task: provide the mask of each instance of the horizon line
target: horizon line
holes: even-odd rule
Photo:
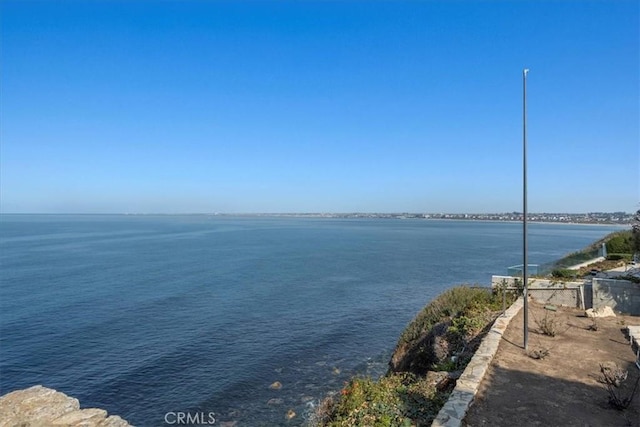
[[[202,215],[225,216],[258,216],[281,215],[496,215],[522,215],[522,212],[515,211],[503,212],[421,212],[399,211],[392,212],[378,211],[360,211],[324,212],[320,211],[314,212],[310,211],[308,212],[0,212],[0,215],[120,215],[124,216],[131,215],[188,215],[193,216]],[[616,211],[565,212],[541,211],[539,212],[528,212],[526,216],[537,215],[569,215],[573,216],[582,215],[622,214],[629,215],[634,215],[634,212]]]

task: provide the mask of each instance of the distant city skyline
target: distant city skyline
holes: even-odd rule
[[[522,70],[528,67],[529,212],[635,212],[640,206],[640,6],[637,1],[549,2],[525,1],[326,2],[260,1],[163,2],[85,1],[60,2],[7,0],[0,3],[1,58],[0,95],[0,213],[171,213],[436,212],[468,214],[522,211]]]

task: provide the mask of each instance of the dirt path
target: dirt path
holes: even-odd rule
[[[530,358],[523,349],[523,310],[512,320],[505,333],[496,355],[481,385],[477,396],[465,419],[464,425],[473,426],[640,426],[640,389],[629,408],[624,411],[613,409],[608,403],[608,393],[600,381],[600,363],[613,362],[629,371],[628,378],[621,386],[622,396],[628,396],[640,372],[633,362],[635,357],[624,332],[625,325],[640,325],[640,317],[622,316],[597,320],[598,331],[589,330],[592,320],[584,317],[581,310],[559,308],[557,312],[545,310],[541,305],[529,303],[529,351],[546,349],[550,352],[543,360]],[[539,324],[546,316],[558,323],[558,335],[551,337],[539,333]]]

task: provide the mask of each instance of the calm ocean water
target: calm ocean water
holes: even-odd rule
[[[2,215],[0,219],[0,394],[42,383],[79,399],[83,407],[100,407],[139,426],[163,426],[166,412],[215,412],[218,422],[238,420],[238,426],[301,425],[312,406],[329,391],[336,390],[354,373],[376,375],[382,373],[399,334],[420,308],[445,289],[459,283],[489,284],[491,274],[504,274],[508,266],[521,263],[521,225],[512,223],[374,219],[244,218],[205,216],[70,216]],[[531,224],[529,230],[530,263],[544,263],[583,247],[619,227]],[[289,408],[298,414],[292,421],[284,421]],[[268,388],[275,380],[282,384],[280,391]]]

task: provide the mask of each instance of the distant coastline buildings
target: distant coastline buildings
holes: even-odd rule
[[[590,224],[627,224],[632,222],[633,218],[633,214],[622,212],[605,213],[603,212],[596,212],[594,213],[579,214],[565,213],[528,213],[527,220],[535,222],[583,223]],[[424,218],[455,219],[484,220],[503,221],[523,221],[522,213],[513,212],[511,213],[487,214],[441,214],[433,215],[427,214]]]
[[[482,221],[522,221],[523,217],[521,212],[512,212],[508,213],[494,213],[472,214],[450,213],[311,213],[263,214],[267,216],[298,217],[348,218],[380,218],[413,219],[459,220]],[[615,224],[624,225],[633,223],[634,214],[623,212],[614,212],[610,213],[602,212],[594,212],[592,213],[529,213],[527,216],[528,221],[535,222],[564,223],[589,224]]]

